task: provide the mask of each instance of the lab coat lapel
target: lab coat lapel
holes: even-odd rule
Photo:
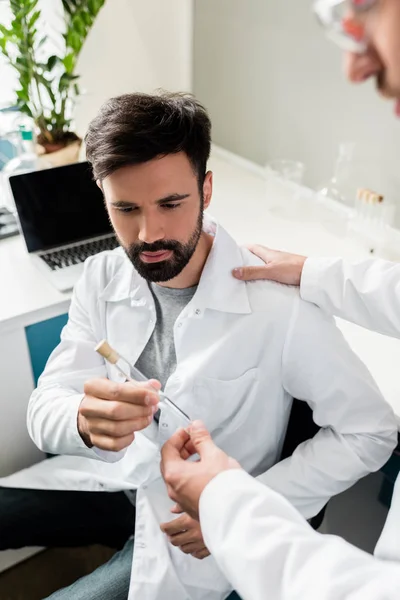
[[[104,321],[102,325],[104,336],[109,342],[130,364],[134,365],[142,352],[148,341],[154,328],[155,320],[151,315],[154,310],[154,301],[146,281],[138,275],[128,261],[125,265],[112,280],[101,295],[99,300],[104,304]]]
[[[252,313],[248,297],[246,283],[235,279],[232,274],[232,270],[244,264],[243,255],[237,244],[224,228],[211,221],[211,217],[207,216],[205,220],[205,231],[209,232],[211,227],[215,239],[202,273],[197,292],[193,300],[197,306],[229,313],[242,314]]]

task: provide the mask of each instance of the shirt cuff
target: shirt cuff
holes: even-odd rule
[[[307,258],[304,264],[300,284],[300,295],[303,300],[310,302],[315,302],[315,300],[321,273],[326,267],[326,259],[316,258]]]

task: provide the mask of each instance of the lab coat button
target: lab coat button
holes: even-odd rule
[[[168,428],[168,424],[164,422],[162,424],[163,429],[164,428]]]
[[[200,315],[201,314],[201,310],[200,309],[196,309],[195,312],[196,315]]]
[[[182,322],[179,322],[177,325],[178,328],[182,327]]]

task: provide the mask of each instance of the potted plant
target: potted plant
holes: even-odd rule
[[[47,39],[38,26],[42,11],[38,7],[38,0],[9,0],[13,19],[9,28],[0,24],[0,51],[18,74],[19,87],[16,91],[15,103],[21,112],[33,119],[37,129],[37,140],[43,151],[48,154],[74,147],[73,155],[77,161],[81,140],[71,128],[73,109],[80,92],[78,86],[79,76],[76,72],[77,62],[85,40],[106,0],[62,0],[62,6],[65,23],[63,52],[43,58],[43,50]]]

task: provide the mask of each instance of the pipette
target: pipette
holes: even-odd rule
[[[125,379],[138,387],[138,382],[146,382],[150,380],[134,366],[133,366],[113,348],[110,345],[107,340],[103,340],[95,347],[95,351],[99,353],[105,360],[114,365]],[[173,401],[168,398],[162,390],[158,392],[160,399],[160,404],[163,404],[178,414],[181,419],[182,417],[188,426],[192,422],[188,415],[179,408]]]

